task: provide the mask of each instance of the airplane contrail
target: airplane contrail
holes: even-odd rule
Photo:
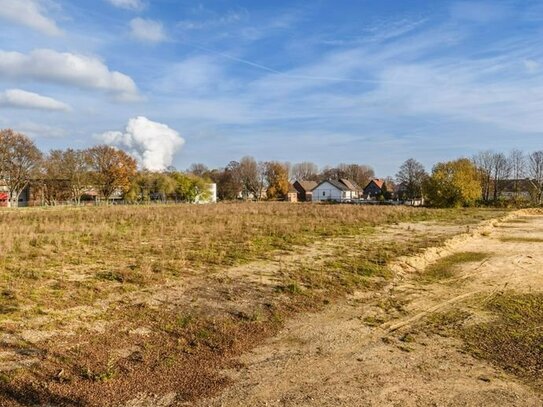
[[[288,78],[299,79],[316,80],[336,82],[366,83],[377,84],[385,83],[390,84],[395,84],[411,86],[423,87],[427,85],[412,82],[390,81],[381,80],[363,79],[344,78],[320,76],[298,75],[289,74],[252,61],[236,57],[199,45],[185,42],[185,44],[197,49],[220,56],[224,58],[250,66]]]

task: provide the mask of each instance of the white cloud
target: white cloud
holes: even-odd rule
[[[48,110],[55,111],[68,111],[72,109],[66,104],[52,98],[40,95],[39,94],[18,89],[11,89],[0,93],[0,106],[4,106],[13,108],[26,109]]]
[[[111,131],[103,133],[99,138],[107,144],[119,147],[126,150],[137,159],[141,167],[153,171],[162,171],[172,164],[175,153],[184,145],[185,141],[177,132],[166,125],[152,121],[144,117],[140,116],[129,120],[128,124],[124,133],[117,131]]]
[[[55,21],[45,15],[42,4],[39,0],[0,0],[0,18],[14,22],[28,27],[50,36],[58,36],[62,34],[62,32],[55,23]]]
[[[135,38],[143,42],[158,43],[166,40],[167,37],[164,31],[164,28],[161,22],[148,19],[136,18],[130,21],[131,35]]]
[[[43,81],[86,88],[103,90],[112,94],[119,100],[128,101],[138,99],[138,92],[135,82],[128,76],[116,71],[111,71],[103,62],[96,58],[72,53],[60,53],[54,50],[38,49],[26,54],[15,52],[0,51],[0,75],[9,78]]]
[[[116,7],[132,10],[139,10],[144,9],[145,5],[142,0],[107,0],[109,3]]]

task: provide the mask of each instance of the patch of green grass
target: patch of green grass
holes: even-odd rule
[[[488,257],[488,253],[480,252],[459,252],[440,259],[438,261],[426,268],[425,272],[421,275],[420,280],[427,283],[437,282],[455,277],[457,267],[462,264],[477,262],[482,262]]]
[[[506,236],[499,239],[503,242],[520,243],[543,243],[543,238],[535,237],[522,237]]]

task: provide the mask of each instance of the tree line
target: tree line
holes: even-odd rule
[[[527,154],[515,148],[508,154],[489,150],[480,152],[471,158],[464,158],[435,164],[431,173],[427,173],[423,165],[414,159],[410,159],[403,163],[396,175],[396,180],[400,185],[399,191],[408,199],[425,197],[430,205],[439,207],[470,206],[478,204],[487,205],[541,205],[543,198],[543,151],[537,151]]]
[[[34,199],[43,205],[53,205],[63,202],[69,202],[79,205],[83,199],[99,199],[107,201],[115,197],[131,202],[158,200],[194,201],[200,197],[204,198],[208,193],[208,182],[191,174],[185,174],[174,169],[161,173],[138,171],[136,160],[123,151],[106,145],[101,145],[81,150],[76,149],[52,150],[45,155],[38,149],[33,141],[23,134],[8,130],[0,130],[0,183],[6,186],[11,206],[16,207],[23,192],[27,187],[31,186]]]
[[[8,129],[0,131],[0,181],[7,187],[12,206],[17,206],[21,194],[30,184],[35,198],[43,204],[53,205],[62,202],[82,203],[91,188],[98,199],[107,201],[115,196],[128,202],[165,201],[180,201],[193,202],[207,196],[210,181],[217,185],[217,197],[221,200],[250,199],[284,199],[293,180],[316,181],[345,178],[352,180],[363,188],[376,176],[371,166],[360,164],[340,164],[334,167],[325,167],[321,170],[312,162],[291,163],[275,161],[258,161],[249,156],[231,162],[224,168],[210,169],[202,163],[193,164],[185,173],[172,168],[162,172],[138,171],[135,159],[123,151],[106,145],[101,145],[81,150],[74,149],[56,150],[43,154],[27,136]],[[470,158],[464,158],[435,164],[429,173],[420,162],[412,158],[403,163],[395,177],[385,177],[384,198],[391,198],[393,190],[396,198],[404,200],[423,199],[430,205],[442,207],[503,204],[503,191],[509,192],[508,201],[517,204],[529,203],[541,205],[543,198],[543,150],[526,154],[519,150],[514,150],[507,154],[485,150]]]

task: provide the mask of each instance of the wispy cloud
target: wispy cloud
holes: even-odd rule
[[[42,1],[40,0],[0,0],[0,18],[28,27],[50,36],[59,36],[63,33],[52,18],[46,15],[46,11]]]
[[[30,109],[54,111],[69,111],[72,109],[68,105],[55,99],[19,89],[10,89],[0,93],[0,107],[5,107],[21,109]]]
[[[159,21],[148,19],[139,18],[135,18],[130,21],[131,35],[136,39],[140,41],[151,43],[157,43],[165,41],[167,38],[164,28],[163,24]]]
[[[177,23],[177,28],[178,28],[184,31],[207,30],[219,27],[237,23],[248,20],[250,15],[246,9],[240,8],[241,9],[227,11],[221,14],[208,11],[204,9],[197,9],[199,16],[191,19],[182,20]]]

